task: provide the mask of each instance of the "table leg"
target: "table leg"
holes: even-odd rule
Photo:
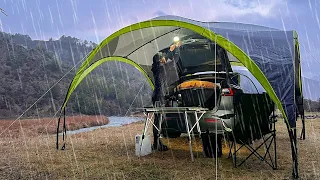
[[[160,119],[158,123],[159,123],[158,126],[158,136],[157,141],[159,142],[157,142],[159,147],[160,143],[160,139],[161,133],[161,129],[163,118],[163,114],[158,114],[160,115]]]
[[[192,148],[192,142],[190,133],[188,120],[187,116],[187,112],[185,112],[185,116],[186,128],[188,135],[189,145],[191,157],[192,163],[194,160],[194,158]]]
[[[140,149],[139,152],[139,156],[140,156],[142,144],[147,130],[148,128],[149,123],[153,117],[154,113],[151,113],[151,117],[149,118],[150,113],[147,113],[146,121],[145,121],[143,130],[142,137],[139,149]]]
[[[199,121],[201,117],[199,119],[197,113],[198,112],[195,112],[196,122],[197,129],[199,134],[199,137],[201,137],[201,130],[199,125]]]

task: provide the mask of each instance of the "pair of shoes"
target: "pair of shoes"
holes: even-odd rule
[[[164,151],[168,151],[168,147],[160,142],[160,143],[158,146],[157,143],[154,143],[152,148],[153,150]]]
[[[168,147],[166,145],[160,144],[162,145],[158,146],[158,151],[168,151]]]

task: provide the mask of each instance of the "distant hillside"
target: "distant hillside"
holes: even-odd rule
[[[55,82],[61,77],[62,72],[64,72],[70,67],[63,65],[59,66],[51,54],[40,48],[28,49],[22,46],[11,43],[8,39],[0,39],[0,53],[1,51],[0,60],[0,85],[0,117],[9,117],[20,114],[32,104]],[[55,105],[51,104],[57,99],[61,99],[62,95],[61,92],[66,90],[68,82],[72,77],[71,74],[57,86],[46,96],[40,100],[38,109],[40,112],[44,111],[46,112],[55,110]],[[32,114],[36,114],[29,112]]]
[[[54,57],[59,61],[66,64],[73,65],[85,57],[97,44],[85,40],[83,41],[79,39],[73,37],[67,36],[63,36],[59,38],[61,39],[55,40],[49,39],[48,41],[38,40],[32,40],[29,35],[15,34],[10,34],[3,32],[4,33],[0,33],[0,39],[6,39],[15,44],[17,44],[29,49],[40,48],[38,47],[45,49],[50,52],[52,52]]]
[[[320,98],[320,81],[319,81],[304,77],[302,77],[303,89],[304,98],[316,101]]]
[[[63,36],[58,40],[41,41],[37,40],[32,40],[29,36],[20,34],[12,35],[3,32],[0,36],[0,84],[0,118],[15,117],[21,114],[34,103],[55,83],[78,62],[97,45],[90,42],[82,41],[76,38]],[[113,115],[124,115],[130,106],[134,107],[148,101],[150,90],[147,86],[142,88],[146,81],[136,69],[126,64],[112,62],[104,65],[98,68],[87,78],[83,82],[76,91],[70,100],[68,106],[68,112],[73,113]],[[34,107],[27,112],[25,116],[50,116],[59,109],[63,101],[69,85],[74,75],[75,71],[71,71],[62,81],[37,102]],[[141,88],[141,95],[132,104],[134,97]]]
[[[320,98],[318,101],[306,100],[305,98],[304,103],[304,107],[305,111],[310,112],[320,112]]]

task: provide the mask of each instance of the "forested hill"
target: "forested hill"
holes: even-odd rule
[[[28,49],[41,48],[45,49],[53,54],[56,59],[57,60],[62,62],[66,64],[73,65],[80,60],[94,48],[98,44],[84,40],[80,40],[76,38],[68,36],[61,36],[61,38],[57,40],[53,40],[51,37],[48,41],[38,40],[32,40],[29,35],[15,34],[10,34],[3,32],[1,33],[0,34],[0,39],[6,39],[15,44],[20,45]]]
[[[76,70],[66,73],[96,46],[94,43],[80,40],[76,38],[63,36],[57,40],[51,39],[47,41],[33,40],[27,35],[16,34],[0,33],[0,100],[0,118],[13,118],[23,113],[30,106],[37,101],[37,103],[26,113],[25,117],[36,116],[51,116],[59,109],[64,99],[66,92]],[[124,115],[130,107],[140,106],[148,101],[150,90],[147,85],[143,86],[146,81],[136,69],[125,64],[112,62],[114,63],[107,63],[92,73],[89,77],[84,80],[70,100],[68,107],[68,112],[88,114]],[[44,96],[38,100],[49,88],[65,75],[65,77]],[[140,89],[140,92],[137,97],[135,96]]]

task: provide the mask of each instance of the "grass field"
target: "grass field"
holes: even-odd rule
[[[290,179],[292,167],[291,154],[290,146],[286,128],[283,122],[278,121],[277,126],[278,170],[273,170],[266,164],[254,158],[250,158],[243,166],[237,168],[233,168],[231,159],[227,159],[227,150],[225,147],[223,157],[217,160],[203,157],[202,152],[201,143],[199,140],[195,142],[194,149],[195,161],[191,162],[190,155],[186,138],[168,139],[163,140],[169,146],[170,150],[166,152],[155,152],[148,156],[140,158],[135,156],[135,135],[141,133],[143,125],[141,122],[119,127],[112,127],[74,135],[69,135],[67,141],[67,146],[65,151],[55,149],[55,136],[48,134],[35,135],[26,133],[26,136],[13,136],[0,137],[0,151],[1,155],[0,162],[0,179],[217,179]],[[298,141],[299,155],[299,166],[301,179],[320,179],[320,157],[319,152],[320,142],[320,119],[310,120],[306,122],[306,140]],[[240,151],[240,158],[248,154],[250,152],[244,151]],[[22,133],[19,131],[11,130],[11,133]]]
[[[20,138],[24,136],[31,137],[38,136],[42,134],[52,134],[56,133],[57,129],[57,118],[43,118],[39,119],[35,119],[13,120],[0,120],[0,131],[1,135],[0,138],[7,137],[16,138]],[[87,127],[97,126],[102,125],[110,123],[109,122],[108,118],[104,116],[91,116],[84,115],[80,116],[75,116],[67,117],[66,125],[68,130],[74,130]],[[60,132],[62,131],[63,123],[63,118],[60,123]]]

